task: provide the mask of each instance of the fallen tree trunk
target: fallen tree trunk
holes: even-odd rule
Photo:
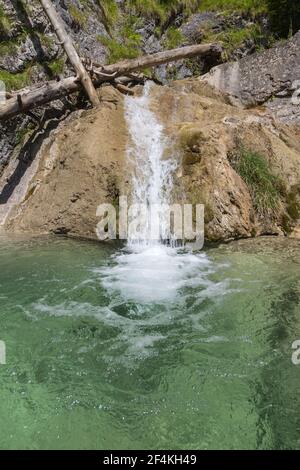
[[[126,60],[121,62],[103,67],[91,68],[91,72],[93,72],[95,76],[93,83],[96,87],[105,82],[109,82],[118,77],[126,75],[128,73],[169,62],[191,57],[219,53],[221,50],[219,44],[207,44],[203,45],[190,46],[145,56],[135,59]],[[41,85],[36,85],[33,87],[18,91],[0,107],[0,120],[6,120],[15,116],[20,113],[24,112],[80,90],[81,86],[79,77],[69,77],[60,81],[51,81]]]
[[[135,59],[130,59],[117,63],[105,66],[98,66],[93,69],[94,73],[98,74],[100,78],[102,77],[107,80],[108,76],[117,77],[122,75],[149,67],[157,66],[165,63],[172,62],[197,56],[214,55],[221,55],[222,49],[220,45],[216,43],[209,43],[211,44],[195,45],[182,47],[161,52],[149,55],[142,56]]]
[[[59,82],[53,81],[27,89],[21,90],[11,98],[7,100],[4,104],[0,106],[0,120],[7,120],[23,112],[26,112],[37,107],[77,91],[82,87],[77,77],[69,77]]]
[[[50,0],[40,0],[41,3],[49,19],[52,24],[55,31],[70,61],[76,72],[78,77],[82,84],[85,90],[87,95],[93,106],[96,106],[100,104],[98,96],[91,79],[79,57],[71,39],[67,33],[64,26],[63,22],[59,16]]]

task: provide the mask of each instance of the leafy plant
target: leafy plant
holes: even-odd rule
[[[108,48],[109,55],[108,56],[108,63],[114,63],[120,61],[118,60],[135,58],[140,54],[140,49],[135,41],[128,40],[123,43],[113,38],[109,38],[102,36],[98,36],[98,40],[105,46]]]
[[[249,26],[241,29],[231,28],[216,34],[208,30],[204,33],[204,41],[207,42],[219,41],[223,42],[224,47],[227,54],[229,54],[239,47],[241,47],[246,40],[252,39],[255,43],[258,49],[260,45],[262,37],[263,37],[260,26],[256,24],[253,24]]]
[[[112,26],[117,20],[119,15],[119,11],[118,6],[115,0],[98,0],[98,3],[105,17],[106,23],[107,21],[108,26]]]
[[[119,37],[117,38],[113,37],[99,36],[97,38],[103,45],[107,47],[108,51],[108,62],[113,63],[118,61],[124,59],[136,58],[140,54],[141,50],[142,40],[141,36],[136,30],[140,23],[140,18],[133,16],[129,16],[126,20],[119,32]]]
[[[59,75],[63,72],[65,64],[65,61],[63,57],[61,57],[56,59],[55,59],[49,63],[48,64],[49,67],[53,75]]]
[[[275,33],[280,37],[284,37],[286,38],[290,35],[294,34],[298,30],[300,29],[300,2],[297,0],[267,0],[267,4],[272,28]]]

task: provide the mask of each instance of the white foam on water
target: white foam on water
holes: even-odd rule
[[[116,265],[112,267],[106,267],[97,271],[103,275],[102,282],[103,286],[108,290],[120,291],[123,298],[141,303],[155,302],[156,303],[167,301],[175,300],[181,289],[189,286],[194,287],[205,284],[205,279],[211,266],[211,263],[205,254],[196,255],[189,253],[180,253],[178,249],[162,245],[154,245],[138,251],[118,254],[115,258]]]

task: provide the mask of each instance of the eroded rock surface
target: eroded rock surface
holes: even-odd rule
[[[128,179],[126,175],[126,162],[124,158],[127,139],[127,130],[125,126],[122,95],[109,87],[102,90],[101,96],[102,104],[100,109],[78,112],[73,115],[57,129],[44,142],[34,162],[35,170],[30,181],[22,181],[18,187],[24,185],[19,200],[15,200],[13,205],[9,209],[9,213],[5,226],[6,230],[15,232],[52,233],[65,234],[89,238],[96,238],[95,230],[97,223],[96,212],[98,204],[107,203],[116,204],[120,191],[123,195],[127,190]]]
[[[227,97],[199,80],[192,79],[176,82],[169,88],[155,88],[154,95],[158,104],[157,112],[165,123],[166,131],[171,137],[171,141],[175,141],[174,155],[179,156],[179,164],[176,181],[177,197],[183,194],[185,202],[201,203],[205,204],[206,220],[206,238],[213,240],[221,240],[265,234],[283,234],[285,230],[289,195],[300,183],[300,144],[298,140],[299,131],[274,120],[271,112],[267,109],[259,108],[244,110],[229,103]],[[246,148],[255,151],[266,158],[273,172],[281,178],[285,189],[280,203],[275,213],[262,215],[255,210],[249,189],[241,177],[235,170],[230,161],[231,154],[237,151],[241,141]],[[290,232],[298,224],[298,220],[290,220]]]
[[[272,110],[276,117],[287,123],[295,123],[300,122],[300,107],[299,100],[295,101],[291,99],[295,93],[300,87],[300,32],[297,32],[290,40],[279,43],[278,45],[268,50],[251,55],[236,62],[226,63],[212,69],[209,73],[202,77],[203,80],[230,96],[233,102],[240,103],[244,106],[249,107],[264,104]]]
[[[275,120],[271,112],[265,108],[246,110],[231,104],[226,97],[201,80],[187,79],[164,87],[153,85],[151,92],[151,107],[163,125],[169,142],[165,158],[176,159],[177,167],[174,177],[173,202],[205,204],[206,238],[210,240],[225,240],[267,234],[299,234],[300,200],[300,157],[299,128],[285,125]],[[124,118],[123,96],[110,87],[104,87],[101,92],[102,106],[96,110],[78,112],[71,116],[53,132],[43,145],[38,155],[37,169],[21,198],[10,210],[5,227],[8,231],[41,233],[50,232],[96,238],[95,228],[97,224],[96,209],[99,204],[107,202],[117,204],[119,195],[130,195],[131,170],[128,165],[126,154],[130,139]],[[232,162],[231,155],[238,151],[241,141],[247,149],[257,152],[265,158],[273,172],[283,183],[277,209],[263,214],[256,209],[250,188],[236,170]]]

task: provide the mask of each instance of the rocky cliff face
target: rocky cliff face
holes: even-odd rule
[[[228,11],[213,11],[201,7],[202,2],[198,0],[175,0],[167,5],[162,1],[141,2],[133,0],[54,0],[54,4],[64,20],[68,32],[72,38],[81,56],[92,59],[99,63],[115,62],[123,58],[134,57],[143,53],[151,53],[185,45],[214,40],[222,40],[225,46],[223,60],[241,57],[250,54],[258,47],[265,47],[270,41],[270,34],[267,17],[258,10],[256,17],[247,9],[236,12],[232,9],[233,2],[228,1]],[[16,90],[33,83],[72,74],[62,49],[55,36],[38,0],[0,0],[0,79],[5,83],[7,90]],[[88,106],[84,98],[75,96],[67,100],[58,101],[40,110],[35,110],[34,115],[17,118],[6,125],[0,124],[0,174],[16,146],[23,143],[37,127],[37,122],[46,121],[53,118],[58,121],[64,118],[66,109]],[[153,72],[156,78],[164,83],[174,79],[181,79],[205,73],[220,61],[214,57],[205,59],[184,61],[167,66],[160,66]]]
[[[300,216],[300,157],[299,130],[275,121],[270,110],[258,108],[246,110],[231,104],[224,95],[199,79],[186,79],[165,87],[154,85],[151,92],[151,105],[159,120],[163,123],[169,143],[166,158],[177,159],[177,166],[173,194],[174,202],[205,204],[206,238],[210,240],[223,240],[267,234],[297,234]],[[24,179],[22,194],[17,194],[14,204],[7,205],[6,231],[49,232],[96,238],[96,207],[103,202],[117,203],[119,195],[130,194],[130,171],[126,158],[126,149],[129,143],[129,138],[124,120],[123,96],[110,87],[106,87],[101,90],[102,105],[100,109],[80,112],[68,118],[44,143],[36,158],[30,177]],[[250,176],[246,173],[238,162],[250,165]]]
[[[227,63],[212,69],[203,79],[218,89],[229,95],[233,101],[247,107],[263,105],[272,110],[276,117],[287,123],[296,123],[300,122],[300,112],[299,99],[292,100],[293,94],[297,98],[299,93],[296,91],[300,89],[300,31],[288,41],[281,42],[276,46],[270,49],[260,53],[256,53],[248,57],[232,63]]]
[[[124,118],[123,97],[114,89],[104,88],[100,95],[102,103],[101,109],[77,112],[72,115],[45,139],[33,162],[25,168],[20,183],[18,179],[18,157],[11,160],[3,175],[1,183],[6,181],[6,173],[13,176],[7,183],[7,192],[9,196],[7,203],[2,197],[0,208],[0,218],[6,230],[15,232],[48,233],[66,234],[88,238],[96,238],[95,228],[97,223],[96,212],[98,204],[106,203],[117,204],[119,193],[127,194],[129,181],[126,170],[127,164],[125,157],[127,137],[127,131]]]
[[[299,129],[276,121],[269,110],[256,107],[251,110],[246,110],[231,104],[226,96],[206,85],[204,81],[191,79],[175,82],[169,88],[156,87],[153,91],[154,108],[165,126],[166,132],[170,137],[170,142],[175,142],[174,147],[170,146],[170,154],[179,158],[174,197],[176,201],[200,203],[205,205],[206,238],[212,240],[222,240],[266,234],[296,234],[300,216],[300,158]],[[236,162],[245,163],[246,169]],[[259,177],[262,184],[257,184]]]
[[[266,234],[299,235],[300,231],[300,106],[292,98],[300,78],[300,33],[271,49],[257,53],[257,24],[260,24],[260,40],[268,45],[268,24],[264,14],[253,24],[250,14],[231,13],[226,15],[213,11],[188,11],[182,4],[193,6],[198,2],[174,2],[175,7],[165,15],[164,9],[150,13],[137,9],[136,2],[103,1],[100,8],[97,1],[57,0],[56,4],[81,55],[108,62],[145,52],[154,52],[179,45],[218,38],[227,41],[223,60],[239,59],[233,62],[217,65],[209,61],[183,62],[171,67],[160,67],[155,72],[156,78],[165,85],[152,87],[152,107],[164,127],[170,143],[167,158],[177,158],[178,166],[174,183],[174,200],[205,204],[206,237],[210,240],[222,240]],[[105,202],[116,204],[119,194],[130,194],[130,170],[127,165],[126,154],[129,138],[124,119],[123,96],[110,87],[100,89],[101,108],[88,111],[88,105],[81,95],[54,103],[33,115],[21,116],[0,127],[0,221],[5,230],[41,233],[58,233],[95,238],[97,204]],[[0,1],[0,75],[13,90],[30,82],[72,73],[37,1]],[[239,32],[239,40],[230,45],[235,30]],[[207,72],[203,77],[185,78]]]

